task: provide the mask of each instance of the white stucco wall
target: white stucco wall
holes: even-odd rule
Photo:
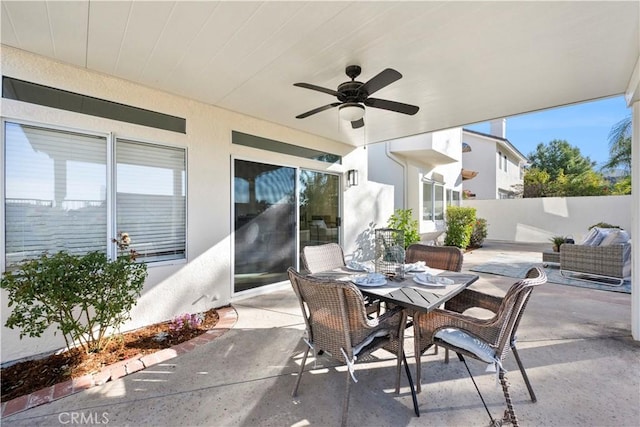
[[[622,227],[627,230],[632,231],[632,196],[623,196],[552,198],[540,198],[489,200],[464,200],[463,205],[477,208],[477,217],[486,218],[488,225],[488,239],[497,240],[527,242],[548,242],[551,237],[556,235],[573,236],[576,242],[580,242],[588,231],[588,227],[599,222],[604,222]],[[632,239],[637,240],[636,236],[632,235]]]
[[[104,133],[113,132],[120,137],[187,147],[188,181],[187,206],[187,260],[167,265],[149,267],[149,276],[138,304],[132,311],[133,318],[122,330],[127,330],[170,318],[185,312],[193,313],[228,304],[233,298],[231,271],[232,261],[231,158],[237,158],[340,173],[343,177],[350,168],[360,171],[360,185],[352,188],[343,187],[342,202],[344,210],[343,243],[347,253],[357,250],[357,237],[365,234],[370,224],[381,223],[392,213],[393,188],[388,185],[367,182],[367,163],[366,150],[319,137],[111,77],[59,63],[2,45],[2,74],[11,77],[167,114],[186,118],[187,134],[181,134],[10,100],[2,99],[0,114],[4,119],[26,121],[41,125]],[[343,156],[343,165],[335,165],[231,144],[232,130],[333,153]],[[2,363],[60,348],[65,344],[62,337],[48,333],[45,337],[18,339],[19,331],[2,327]],[[6,322],[8,314],[6,293],[2,291],[2,325]],[[1,179],[4,186],[4,171]]]
[[[463,189],[468,190],[475,194],[477,199],[495,199],[497,183],[496,180],[497,166],[496,162],[497,158],[495,142],[491,141],[487,141],[484,137],[478,135],[467,133],[463,133],[463,140],[470,146],[472,151],[462,155],[462,168],[478,172],[478,175],[472,179],[463,182]]]
[[[394,209],[412,209],[414,218],[419,221],[419,230],[428,241],[433,231],[444,230],[444,221],[426,221],[422,219],[423,182],[425,178],[444,182],[445,193],[448,189],[460,192],[462,198],[461,161],[462,128],[453,128],[448,130],[402,138],[395,140],[369,145],[367,149],[369,163],[368,172],[371,180],[394,186],[395,190]]]
[[[476,194],[476,199],[494,199],[499,198],[499,189],[509,193],[514,190],[513,186],[524,182],[520,176],[520,163],[523,159],[512,151],[513,149],[509,144],[502,140],[497,140],[487,136],[479,135],[468,131],[463,133],[463,139],[471,148],[471,152],[463,153],[462,162],[464,168],[470,170],[477,171],[478,175],[474,178],[464,182],[463,188]],[[501,163],[499,153],[506,157],[507,164],[507,171],[500,167]]]

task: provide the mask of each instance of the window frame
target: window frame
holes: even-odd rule
[[[170,265],[178,263],[186,263],[188,259],[188,154],[187,147],[171,144],[161,143],[145,140],[138,138],[133,138],[117,135],[113,135],[113,140],[110,152],[112,156],[111,170],[113,177],[111,182],[112,204],[112,224],[114,228],[112,232],[114,236],[121,230],[117,230],[118,219],[117,214],[117,167],[118,163],[117,156],[117,151],[118,141],[136,144],[182,151],[184,154],[184,217],[184,247],[184,257],[171,259],[145,262],[147,266],[166,265]],[[115,252],[115,244],[110,246]]]
[[[117,165],[115,152],[117,139],[148,145],[178,149],[184,152],[185,195],[184,199],[185,207],[185,218],[184,223],[185,245],[184,257],[175,259],[158,261],[145,262],[149,268],[188,263],[189,258],[189,154],[188,147],[175,143],[170,143],[109,132],[103,132],[77,127],[63,126],[44,122],[5,117],[0,117],[0,165],[2,165],[2,173],[0,189],[0,232],[2,236],[6,236],[6,169],[5,165],[6,159],[6,138],[5,129],[7,123],[40,128],[54,132],[68,132],[106,138],[106,180],[107,184],[106,195],[107,210],[106,215],[106,225],[107,233],[105,237],[107,244],[106,256],[110,259],[114,259],[117,255],[116,245],[111,240],[116,237],[117,232],[116,203],[117,179],[116,169]],[[7,272],[6,255],[6,238],[0,246],[0,272]]]
[[[421,214],[422,221],[434,222],[439,221],[444,221],[446,214],[447,190],[445,187],[444,183],[439,182],[429,179],[422,179],[422,185]],[[431,198],[430,203],[431,207],[430,214],[431,218],[425,218],[424,212],[425,210],[425,197],[424,199],[425,187],[425,186],[429,185],[431,189]],[[437,201],[442,202],[442,218],[436,218],[436,186],[440,187],[442,191],[442,199]]]

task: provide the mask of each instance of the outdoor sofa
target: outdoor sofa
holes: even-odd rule
[[[631,274],[631,240],[628,232],[624,230],[615,228],[602,228],[594,227],[581,244],[561,244],[560,249],[560,272],[563,276],[619,286],[623,284],[625,279],[629,278]]]

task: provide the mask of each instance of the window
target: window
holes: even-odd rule
[[[506,173],[508,170],[507,166],[508,164],[508,160],[506,155],[504,155],[503,169]]]
[[[106,195],[107,173],[107,137],[52,130],[5,122],[5,252],[6,266],[22,260],[35,258],[45,251],[56,252],[63,250],[73,253],[84,253],[94,250],[107,251],[107,204]]]
[[[442,184],[433,182],[423,182],[423,220],[431,221],[444,219],[444,188]]]
[[[498,152],[498,162],[499,170],[502,170],[503,166],[503,157],[501,152],[499,150]]]
[[[185,258],[186,188],[185,153],[183,149],[147,144],[123,140],[118,140],[116,144],[117,179],[116,202],[117,231],[127,231],[132,239],[131,248],[137,251],[140,258],[146,262],[180,259]]]
[[[112,167],[107,160],[114,141],[105,135],[97,135],[5,122],[4,146],[5,150],[5,265],[9,266],[21,260],[35,258],[45,251],[53,253],[63,250],[73,254],[81,254],[93,251],[109,252],[108,247],[118,231],[129,232],[133,243],[132,247],[140,253],[140,260],[147,262],[184,258],[186,229],[186,185],[185,150],[122,140],[117,141],[115,161],[116,166],[112,184],[107,173]]]
[[[498,193],[499,199],[510,199],[514,198],[512,192],[500,189],[499,188]]]
[[[447,205],[460,206],[460,192],[451,189],[447,189]]]

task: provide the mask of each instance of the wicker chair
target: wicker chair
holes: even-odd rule
[[[416,243],[409,246],[406,251],[405,260],[406,263],[414,263],[422,260],[428,266],[432,268],[451,271],[460,272],[462,268],[463,260],[463,253],[460,248],[453,246],[433,246]],[[420,354],[416,353],[415,356],[416,360],[417,374],[419,379]],[[445,350],[445,358],[447,361],[449,357],[448,350]],[[435,345],[435,354],[438,354],[438,347]],[[418,382],[418,392],[421,390],[420,382]]]
[[[303,268],[307,271],[312,274],[320,272],[327,271],[346,266],[343,251],[340,245],[336,243],[330,243],[316,246],[307,246],[303,248],[302,253]],[[365,297],[365,302],[367,309],[367,313],[371,315],[375,314],[379,316],[380,310],[380,301],[376,300],[371,300]]]
[[[466,366],[464,355],[490,363],[495,363],[507,405],[504,421],[510,421],[514,426],[519,423],[514,412],[502,363],[507,353],[511,349],[524,379],[532,401],[536,402],[536,398],[516,348],[516,332],[524,310],[534,287],[545,283],[547,279],[543,269],[535,267],[527,272],[526,278],[515,283],[502,298],[467,289],[449,301],[445,310],[437,309],[429,313],[418,314],[414,319],[415,336],[414,341],[416,354],[420,355],[433,344],[455,351]],[[463,314],[468,308],[479,307],[487,309],[495,313],[491,319],[480,319]],[[417,378],[418,390],[420,390],[420,364],[418,364]],[[495,422],[485,404],[485,408],[493,424]],[[484,400],[478,389],[483,405]]]
[[[401,366],[403,354],[404,325],[406,321],[406,313],[400,309],[390,310],[375,319],[369,319],[366,312],[363,297],[359,289],[351,282],[317,279],[297,273],[293,268],[289,268],[288,272],[291,283],[299,301],[305,322],[307,336],[305,340],[307,345],[293,391],[292,396],[296,396],[310,348],[316,354],[321,351],[331,358],[347,365],[346,382],[346,390],[343,402],[342,417],[342,426],[347,423],[351,378],[355,381],[354,366],[356,359],[360,359],[378,349],[383,348],[393,353],[397,358],[396,379],[396,393],[399,393]]]
[[[406,249],[405,261],[408,263],[414,263],[420,261],[424,261],[426,265],[432,268],[459,272],[462,268],[463,258],[463,253],[459,248],[452,246],[432,246],[420,244],[412,244]]]
[[[331,270],[342,267],[345,267],[344,253],[340,245],[336,243],[330,243],[326,244],[313,246],[305,246],[302,251],[302,260],[304,269],[313,274],[318,272]]]

